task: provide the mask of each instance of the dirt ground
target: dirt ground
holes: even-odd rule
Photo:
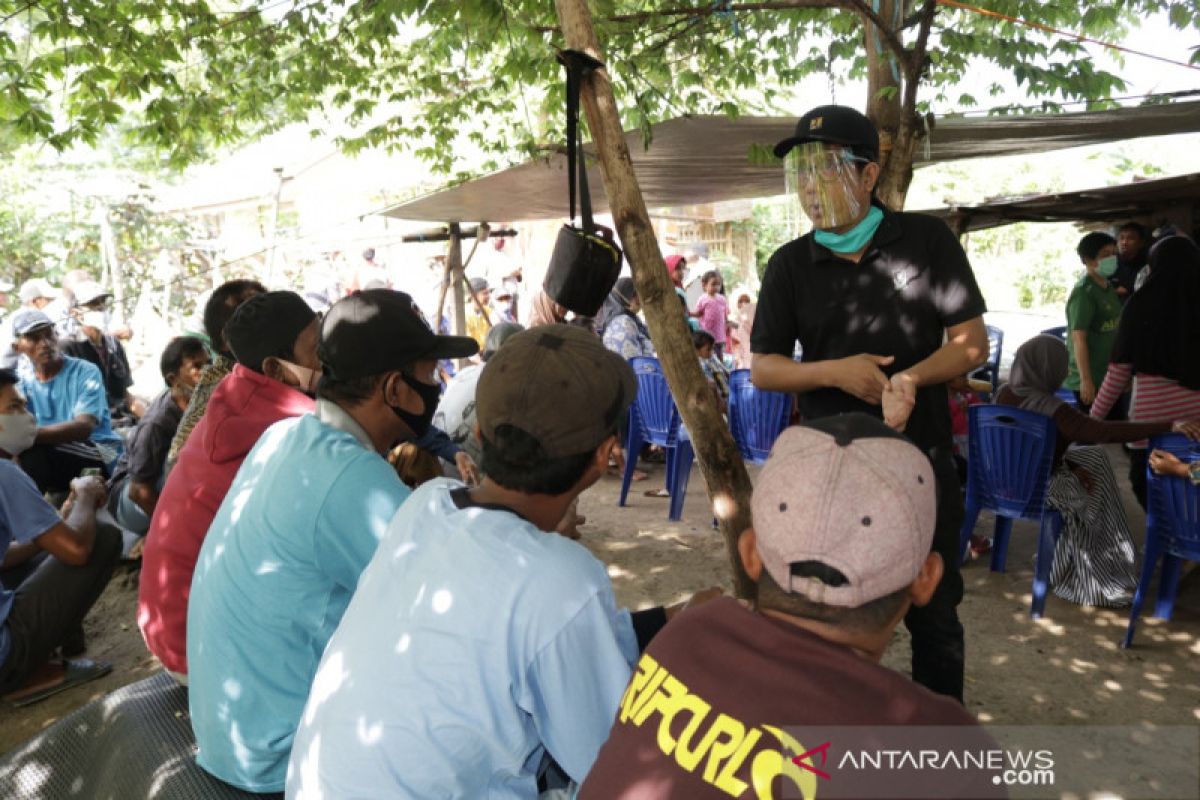
[[[1200,725],[1200,573],[1187,575],[1172,622],[1142,618],[1134,649],[1119,649],[1129,611],[1081,608],[1051,595],[1045,618],[1035,621],[1028,617],[1036,527],[1019,521],[1014,527],[1007,573],[991,573],[982,559],[963,568],[967,594],[959,611],[967,634],[967,706],[981,721],[1002,724],[1052,724],[1131,725],[1141,722],[1163,725]],[[661,484],[663,469],[658,465],[647,482],[635,483],[626,509],[616,507],[619,480],[609,476],[582,496],[580,510],[587,518],[581,542],[609,567],[618,602],[635,609],[685,599],[692,591],[715,584],[729,588],[726,548],[712,527],[701,477],[694,471],[682,522],[667,522],[667,500],[644,497],[644,489]],[[135,623],[136,573],[125,567],[118,572],[86,623],[90,656],[115,663],[112,674],[23,710],[0,705],[0,753],[7,751],[79,707],[120,686],[144,678],[161,668],[146,651]],[[884,663],[906,672],[909,652],[907,634],[900,628]],[[1145,517],[1128,491],[1123,498],[1140,549]],[[1120,477],[1126,462],[1118,447],[1109,452]],[[990,530],[992,519],[986,512],[978,523],[981,532]]]

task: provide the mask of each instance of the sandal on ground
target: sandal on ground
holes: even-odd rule
[[[660,498],[670,498],[670,493],[665,489],[658,489],[654,490],[647,490],[643,493],[645,497]]]
[[[88,659],[77,659],[65,661],[65,670],[60,679],[47,683],[35,684],[4,696],[4,699],[17,708],[25,707],[41,701],[68,689],[106,675],[112,671],[113,666],[110,662]]]

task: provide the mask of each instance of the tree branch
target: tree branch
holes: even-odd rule
[[[636,23],[664,17],[693,17],[698,19],[710,17],[718,13],[743,13],[761,11],[786,11],[791,10],[840,8],[857,13],[878,30],[881,37],[906,71],[910,68],[911,55],[895,32],[891,30],[865,0],[774,0],[766,2],[749,2],[733,4],[723,7],[716,3],[697,7],[680,7],[606,17],[598,21],[609,23]],[[558,26],[537,26],[532,29],[542,33],[559,31]]]
[[[919,26],[916,40],[910,54],[911,61],[905,64],[905,84],[902,105],[902,114],[909,116],[915,114],[916,98],[922,73],[926,67],[928,42],[932,26],[937,10],[937,0],[925,0],[919,14]]]
[[[911,55],[897,35],[864,0],[848,0],[848,7],[860,14],[864,19],[874,25],[878,34],[884,41],[895,57],[900,62],[906,74],[910,66]]]

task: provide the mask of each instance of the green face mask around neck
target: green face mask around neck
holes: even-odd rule
[[[821,230],[815,230],[814,235],[815,241],[821,245],[836,253],[854,253],[864,249],[874,236],[883,219],[884,215],[880,208],[873,205],[863,219],[849,231],[843,233]]]

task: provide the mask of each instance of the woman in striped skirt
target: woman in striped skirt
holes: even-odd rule
[[[996,403],[1024,408],[1053,418],[1057,430],[1055,459],[1048,494],[1048,504],[1063,516],[1063,528],[1055,551],[1050,580],[1055,595],[1082,605],[1118,607],[1130,604],[1136,585],[1135,550],[1113,472],[1104,449],[1079,445],[1131,441],[1174,430],[1200,439],[1200,422],[1106,422],[1089,418],[1055,396],[1055,392],[1067,375],[1068,357],[1066,346],[1057,337],[1042,335],[1025,342],[1016,352],[1009,380],[997,393]]]
[[[1196,332],[1195,316],[1200,309],[1200,248],[1186,237],[1172,236],[1163,239],[1152,248],[1149,257],[1150,276],[1128,301],[1122,313],[1108,371],[1090,411],[1092,418],[1105,419],[1116,399],[1133,383],[1130,419],[1142,422],[1200,418],[1200,349]],[[1146,508],[1146,441],[1134,442],[1130,455],[1130,481],[1140,504]]]

